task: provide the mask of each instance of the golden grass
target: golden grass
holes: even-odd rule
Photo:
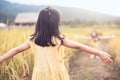
[[[27,50],[27,51],[21,53],[23,54],[17,54],[17,55],[2,63],[0,63],[0,80],[4,79],[5,80],[30,80],[31,78],[33,66],[34,63],[33,62],[34,58],[31,50]],[[115,34],[117,37],[113,39],[109,40],[108,45],[110,46],[110,50],[109,51],[112,56],[113,59],[115,59],[115,61],[119,63],[120,61],[120,53],[119,55],[120,49],[120,29],[118,28],[98,28],[82,27],[77,27],[73,28],[65,27],[60,29],[63,34],[65,34],[65,37],[73,40],[78,41],[82,43],[85,43],[85,40],[82,40],[75,38],[75,35],[85,36],[89,36],[89,34],[92,30],[96,29],[96,30],[104,35],[110,35]],[[4,54],[9,50],[19,45],[29,38],[29,36],[33,33],[34,29],[35,28],[16,28],[12,29],[4,30],[0,29],[0,56]],[[70,58],[73,54],[72,53],[73,51],[71,49],[65,48],[65,52],[67,55],[66,60]]]

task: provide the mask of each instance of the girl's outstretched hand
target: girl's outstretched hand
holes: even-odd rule
[[[99,55],[98,53],[98,55],[102,61],[106,62],[104,63],[110,63],[114,61],[110,58],[111,56],[111,55],[105,52],[101,51]]]

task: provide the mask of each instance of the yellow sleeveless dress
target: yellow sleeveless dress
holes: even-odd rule
[[[30,40],[30,45],[34,54],[34,65],[32,77],[32,80],[70,80],[69,77],[68,71],[67,70],[64,64],[64,62],[63,57],[64,57],[62,52],[61,49],[62,51],[61,47],[62,49],[60,42],[61,44],[60,40],[56,39],[58,44],[54,47],[50,46],[48,47],[44,47],[36,45],[33,41]]]

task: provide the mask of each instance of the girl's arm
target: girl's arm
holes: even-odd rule
[[[0,62],[2,62],[17,54],[18,53],[19,53],[26,50],[30,48],[29,40],[26,41],[22,44],[17,47],[12,49],[2,56],[0,56]]]
[[[66,39],[63,39],[63,45],[70,48],[79,49],[84,51],[98,56],[106,63],[108,63],[113,62],[111,58],[110,59],[111,55],[109,55],[109,54],[105,52],[100,50],[96,50],[96,49],[90,47],[80,43]]]
[[[116,37],[116,35],[111,35],[113,36],[100,36],[100,39],[104,40],[109,39],[111,39]]]

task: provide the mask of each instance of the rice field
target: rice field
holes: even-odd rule
[[[75,38],[75,35],[85,36],[89,36],[90,32],[94,30],[98,31],[99,32],[103,34],[101,35],[111,35],[115,34],[116,36],[116,38],[108,40],[107,39],[107,44],[108,44],[110,49],[109,50],[108,52],[112,55],[112,59],[114,60],[114,63],[109,65],[112,66],[109,69],[110,75],[113,75],[108,79],[105,80],[120,80],[119,76],[120,74],[120,28],[109,28],[107,27],[103,28],[79,27],[61,27],[60,29],[62,34],[64,34],[66,38],[80,42],[84,44],[86,44],[86,41],[84,40]],[[13,57],[2,63],[0,63],[0,80],[31,80],[32,71],[33,67],[34,56],[31,49],[28,50],[23,52],[22,52],[18,54]],[[34,28],[28,28],[30,27],[25,28],[19,27],[21,28],[5,29],[0,29],[0,56],[4,54],[9,50],[19,45],[29,38],[30,35],[34,32]],[[75,57],[76,53],[78,55],[77,53],[81,53],[81,51],[80,50],[76,50],[67,48],[65,48],[66,59],[65,60],[69,62],[67,63],[71,63],[72,61],[68,59],[72,59],[70,58]],[[83,74],[82,73],[78,74],[74,74],[80,76],[78,75],[86,76],[84,75],[89,75],[91,76],[87,77],[89,79],[83,78],[78,80],[103,80],[101,79],[96,79],[96,77],[91,78],[89,77],[94,76],[87,72]],[[69,72],[71,77],[73,76],[73,74],[72,75],[70,70]],[[76,80],[78,79],[71,78],[71,80]],[[70,69],[71,69],[69,65],[66,66]],[[77,58],[73,58],[73,60],[79,59]],[[88,66],[90,62],[85,64]],[[72,67],[73,69],[75,65],[73,65]],[[82,53],[81,57],[81,59],[83,55]]]

